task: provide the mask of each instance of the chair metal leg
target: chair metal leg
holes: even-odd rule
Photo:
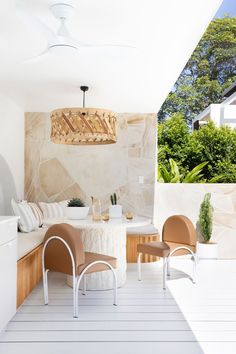
[[[76,304],[78,296],[78,294],[76,294],[76,290],[77,278],[75,275],[72,275],[73,291],[73,315],[75,318],[76,314]]]
[[[64,244],[70,256],[72,265],[73,288],[73,298],[74,318],[76,314],[76,303],[77,295],[76,297],[77,287],[77,280],[76,275],[75,262],[72,251],[71,250],[67,242],[62,238],[58,236],[50,236],[52,237],[48,238],[44,244],[42,252],[42,268],[43,278],[44,298],[45,304],[48,304],[48,283],[47,274],[49,270],[45,270],[45,266],[44,262],[45,258],[45,251],[49,242],[56,239],[57,240]]]
[[[86,274],[84,274],[83,279],[83,289],[82,294],[85,295],[86,295]]]
[[[44,297],[44,301],[45,305],[48,305],[48,270],[49,272],[48,268],[46,271],[43,265],[43,283]]]
[[[165,256],[163,259],[163,290],[166,290],[166,273],[167,263],[167,259]]]
[[[73,290],[74,300],[74,318],[78,318],[78,301],[79,291],[79,287],[82,276],[79,276],[76,278],[75,287]]]
[[[167,276],[170,276],[170,257],[167,257]]]
[[[141,259],[142,253],[139,253],[137,259],[138,274],[138,280],[141,281]]]
[[[195,285],[196,281],[196,274],[197,258],[197,254],[192,251],[189,247],[185,246],[180,246],[178,247],[177,247],[171,251],[170,256],[169,254],[168,258],[172,256],[176,251],[180,250],[184,250],[188,251],[191,255],[192,256],[191,259],[193,262],[193,272],[192,281]]]
[[[112,272],[113,276],[113,305],[117,305],[117,279],[116,274],[114,269],[108,262],[102,261],[93,261],[95,262],[91,262],[83,271],[77,279],[75,289],[75,300],[74,305],[75,303],[74,312],[74,317],[77,318],[78,318],[78,295],[80,283],[88,269],[94,265],[97,264],[103,264],[107,266]]]
[[[197,258],[196,254],[194,255],[192,255],[193,267],[193,274],[192,281],[195,285],[196,283],[196,274],[197,262]]]
[[[50,270],[46,269],[45,271],[45,251],[46,245],[44,245],[42,253],[42,267],[43,283],[44,299],[44,304],[47,305],[48,305],[48,271]]]
[[[113,277],[113,297],[114,295],[113,301],[113,305],[116,306],[117,306],[117,273],[115,269],[112,269]]]

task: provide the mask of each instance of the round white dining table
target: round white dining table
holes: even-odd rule
[[[118,287],[123,286],[126,280],[126,270],[127,266],[126,257],[126,230],[129,228],[136,227],[135,228],[147,225],[151,223],[151,219],[139,216],[134,216],[133,220],[127,221],[125,217],[112,219],[106,222],[102,221],[97,222],[93,221],[91,217],[83,220],[75,220],[64,218],[53,218],[44,220],[44,225],[49,226],[60,223],[67,223],[81,230],[81,235],[84,251],[99,253],[106,255],[112,256],[117,258],[117,273]],[[86,277],[86,286],[87,290],[105,290],[112,289],[113,283],[113,278],[110,270],[101,272],[89,274]],[[68,275],[67,280],[68,285],[71,285],[71,277]]]

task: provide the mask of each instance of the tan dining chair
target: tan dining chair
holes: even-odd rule
[[[83,294],[85,294],[86,288],[86,274],[103,271],[110,269],[113,274],[113,285],[114,297],[113,304],[116,305],[117,301],[117,281],[115,269],[117,266],[117,259],[110,256],[88,252],[84,252],[80,232],[81,231],[66,223],[56,224],[50,227],[45,234],[42,255],[43,286],[44,290],[44,301],[46,306],[48,303],[48,278],[47,280],[48,271],[60,272],[68,275],[72,275],[73,281],[73,305],[74,317],[78,318],[78,294],[81,281],[83,279]]]
[[[152,242],[140,244],[137,247],[138,256],[137,260],[138,266],[138,279],[141,280],[141,258],[142,254],[147,254],[163,258],[163,289],[166,289],[166,275],[170,277],[170,257],[174,255],[179,256],[188,254],[192,254],[193,268],[193,273],[192,280],[194,284],[196,280],[196,231],[192,223],[186,216],[182,215],[173,215],[166,220],[163,227],[162,232],[162,242]]]

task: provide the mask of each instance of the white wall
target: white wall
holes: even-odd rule
[[[41,201],[50,202],[68,199],[76,196],[82,198],[87,205],[91,205],[91,195],[100,198],[103,211],[107,210],[110,204],[110,194],[116,192],[124,211],[132,211],[136,214],[151,217],[153,213],[153,201],[155,174],[156,148],[156,114],[128,113],[117,113],[116,131],[118,143],[109,145],[73,146],[52,143],[50,139],[51,125],[49,113],[38,113],[27,113],[25,123],[26,138],[25,143],[25,199],[32,201]],[[139,183],[139,176],[143,176],[143,183]]]
[[[10,205],[10,201],[12,197],[19,198],[19,199],[23,198],[24,192],[24,110],[20,107],[12,100],[4,95],[0,94],[0,215],[6,215],[11,212]]]

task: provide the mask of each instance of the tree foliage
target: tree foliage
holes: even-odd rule
[[[235,81],[236,77],[236,17],[224,17],[226,18],[216,19],[212,21],[204,34],[174,86],[173,90],[169,94],[158,114],[159,121],[163,120],[177,112],[182,113],[188,123],[191,123],[192,119],[207,107],[210,103],[221,103],[223,91]]]
[[[179,174],[185,176],[197,166],[203,163],[208,162],[202,168],[201,173],[201,177],[194,182],[207,182],[212,183],[216,182],[229,183],[236,183],[236,130],[225,126],[218,128],[211,122],[203,126],[198,130],[190,132],[186,122],[181,114],[175,114],[170,118],[158,125],[158,161],[159,169],[163,169],[162,165],[169,173],[171,172],[170,159],[174,160],[177,165],[179,170]],[[183,182],[183,179],[179,181]]]

